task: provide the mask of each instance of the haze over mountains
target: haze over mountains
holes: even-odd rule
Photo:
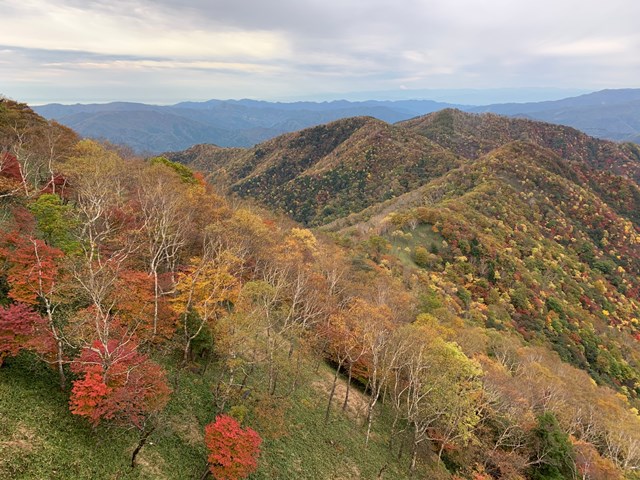
[[[370,116],[389,123],[393,123],[451,107],[474,112],[488,112],[535,119],[572,126],[596,137],[620,141],[640,142],[640,88],[602,91],[556,101],[480,106],[457,105],[427,100],[366,101],[356,102],[345,101],[280,103],[249,100],[212,100],[205,102],[185,102],[169,106],[162,106],[120,102],[105,104],[67,105],[51,104],[33,108],[40,114],[72,128],[85,137],[103,138],[113,142],[125,144],[140,152],[158,152],[184,149],[198,143],[209,143],[224,147],[248,147],[281,134],[340,119],[357,116]]]
[[[474,108],[469,111],[478,112],[491,112],[505,115],[526,117],[574,127],[592,136],[619,141],[628,141],[640,143],[640,89],[619,89],[617,90],[605,90],[562,100],[517,104],[513,103]]]
[[[56,120],[72,128],[85,137],[104,138],[112,142],[126,144],[138,151],[157,152],[183,149],[199,143],[210,143],[226,147],[240,146],[247,147],[281,134],[343,118],[358,116],[372,116],[388,122],[395,122],[452,106],[448,104],[430,101],[372,101],[360,102],[338,101],[317,103],[313,102],[277,103],[249,100],[212,100],[205,102],[187,102],[169,106],[160,106],[132,103],[120,103],[77,105],[66,105],[52,104],[34,108],[37,112],[47,118]]]

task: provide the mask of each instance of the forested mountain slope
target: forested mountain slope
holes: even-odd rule
[[[446,109],[442,111],[398,123],[403,127],[422,135],[463,157],[473,159],[509,142],[518,140],[530,142],[550,149],[566,160],[577,161],[597,169],[625,176],[640,182],[640,147],[633,144],[620,144],[591,137],[570,127],[530,120],[510,118],[493,114],[472,114],[453,109]]]
[[[613,140],[640,143],[640,89],[609,89],[555,101],[514,104],[499,104],[473,108],[469,111],[478,112],[489,112],[532,119],[571,126],[595,137]]]
[[[244,151],[216,151],[212,156],[211,147],[203,152],[191,151],[197,156],[191,164],[212,173],[212,181],[227,184],[230,191],[244,197],[254,198],[269,206],[285,212],[298,221],[311,225],[320,224],[413,189],[457,166],[460,162],[456,156],[421,136],[368,117],[355,117],[281,136]],[[170,159],[185,160],[184,154],[167,154]]]
[[[525,142],[513,142],[491,152],[470,165],[465,165],[415,191],[330,225],[346,233],[367,230],[381,233],[401,257],[407,248],[410,258],[464,294],[465,303],[481,305],[481,310],[469,309],[487,326],[516,329],[526,338],[547,338],[564,359],[588,371],[597,381],[633,389],[638,395],[639,350],[633,341],[624,343],[634,348],[621,347],[618,342],[625,337],[640,338],[638,319],[639,306],[640,238],[637,223],[618,213],[585,184],[581,184],[569,164],[549,150]],[[413,240],[411,233],[416,228],[432,231],[429,244]],[[638,186],[629,183],[637,201],[628,206],[630,212],[638,208]]]
[[[4,478],[215,478],[386,479],[423,478],[448,480],[637,479],[640,466],[638,253],[637,184],[594,168],[601,161],[567,160],[549,148],[522,141],[507,141],[483,155],[465,158],[415,132],[368,118],[355,118],[281,137],[250,150],[197,147],[176,157],[215,167],[216,190],[230,189],[309,222],[336,221],[312,232],[282,215],[228,200],[187,167],[164,158],[125,158],[111,147],[85,140],[35,115],[26,105],[0,101],[0,475]],[[332,187],[324,203],[304,193]],[[620,186],[620,193],[604,195],[609,186]]]

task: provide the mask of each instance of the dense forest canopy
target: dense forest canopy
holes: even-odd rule
[[[25,104],[0,100],[0,473],[7,478],[304,478],[581,479],[636,478],[640,463],[640,338],[638,189],[633,151],[577,142],[569,131],[544,146],[522,133],[469,156],[474,122],[467,123],[463,142],[451,112],[429,123],[394,127],[369,119],[353,119],[286,136],[251,149],[218,154],[217,184],[167,157],[141,159],[111,145],[80,139],[71,131],[36,115]],[[44,429],[19,406],[36,389],[46,400],[33,405],[55,431]],[[303,222],[326,225],[314,231],[264,207],[277,208]],[[225,188],[261,202],[261,207],[226,196]],[[397,190],[389,197],[375,182],[382,179]],[[293,209],[299,199],[305,213]]]

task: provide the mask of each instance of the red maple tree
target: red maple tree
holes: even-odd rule
[[[103,420],[108,420],[120,425],[133,426],[142,429],[145,420],[149,414],[156,413],[163,409],[167,402],[171,391],[166,381],[166,373],[159,365],[149,359],[146,355],[139,353],[136,342],[132,339],[112,340],[105,344],[96,340],[91,346],[84,349],[79,357],[72,364],[72,370],[82,376],[74,382],[70,399],[70,410],[74,414],[86,417],[95,427]]]
[[[15,356],[23,349],[32,349],[41,352],[47,351],[51,349],[51,343],[47,341],[47,335],[42,333],[46,330],[46,321],[28,305],[20,303],[16,303],[5,307],[0,307],[0,365],[2,365],[4,358],[8,356]]]
[[[239,480],[245,478],[257,469],[257,460],[260,452],[261,436],[251,428],[242,428],[236,419],[227,415],[219,415],[216,420],[205,427],[205,443],[210,452],[208,457],[209,469],[216,480]]]
[[[0,176],[10,179],[18,183],[22,182],[22,177],[20,167],[18,160],[15,156],[9,153],[0,153]]]
[[[11,287],[9,295],[15,301],[36,305],[41,297],[51,292],[56,282],[58,274],[57,261],[64,255],[62,251],[48,245],[42,240],[26,235],[17,230],[4,235],[0,247],[0,256],[8,259],[10,265],[7,272],[7,280]]]

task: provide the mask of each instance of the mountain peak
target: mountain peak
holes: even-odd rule
[[[551,150],[564,159],[583,163],[600,170],[605,170],[640,181],[640,156],[636,147],[593,138],[571,127],[527,119],[506,117],[491,113],[471,113],[453,109],[448,109],[398,123],[398,125],[418,133],[468,159],[476,159],[496,148],[514,141],[525,141]]]

